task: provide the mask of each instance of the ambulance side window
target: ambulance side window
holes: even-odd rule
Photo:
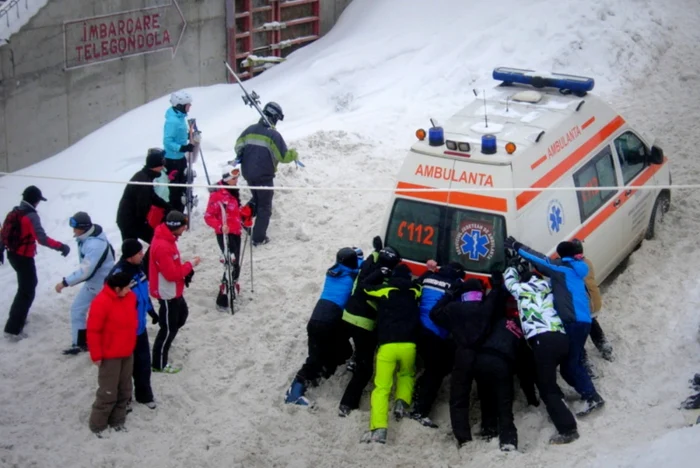
[[[614,144],[621,166],[624,184],[626,185],[640,173],[645,168],[649,152],[643,142],[635,135],[631,132],[626,132],[614,140]]]
[[[588,218],[616,194],[616,189],[604,190],[594,189],[596,187],[616,187],[617,183],[611,148],[607,146],[597,154],[594,158],[580,169],[574,175],[574,180],[576,187],[592,188],[593,190],[577,191],[581,220],[584,221]]]

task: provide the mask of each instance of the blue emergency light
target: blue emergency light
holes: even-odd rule
[[[497,151],[497,141],[495,135],[490,134],[482,135],[481,152],[484,154],[495,154]]]
[[[444,132],[442,127],[431,127],[428,132],[429,146],[442,146],[444,143]]]
[[[538,88],[549,87],[556,88],[560,90],[568,90],[578,95],[584,95],[594,88],[595,82],[593,78],[556,73],[540,72],[532,70],[503,67],[498,67],[493,70],[493,79],[509,84],[515,83],[529,85]]]

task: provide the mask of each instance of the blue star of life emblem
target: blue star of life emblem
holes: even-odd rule
[[[469,260],[476,261],[483,257],[487,256],[489,252],[488,246],[490,242],[488,236],[482,234],[482,232],[476,229],[471,230],[463,233],[461,237],[461,245],[460,247],[463,255],[468,255]]]
[[[562,208],[556,205],[553,205],[550,210],[549,217],[550,226],[550,230],[558,233],[563,223]]]

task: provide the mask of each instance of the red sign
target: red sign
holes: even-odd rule
[[[169,49],[174,57],[186,27],[186,21],[176,1],[172,0],[170,4],[64,22],[65,69],[77,68],[118,59]]]

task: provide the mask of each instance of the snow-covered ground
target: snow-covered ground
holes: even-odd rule
[[[700,257],[700,191],[675,192],[671,212],[658,240],[645,243],[623,272],[605,286],[602,322],[616,350],[617,360],[611,364],[590,353],[602,377],[596,383],[608,404],[601,413],[580,421],[581,440],[568,446],[552,447],[546,443],[553,430],[544,410],[515,405],[521,451],[503,455],[495,443],[477,442],[459,454],[450,435],[445,385],[433,414],[440,428],[432,431],[412,421],[391,422],[387,446],[367,446],[357,443],[369,420],[368,401],[347,419],[337,418],[335,409],[348,377],[340,372],[308,395],[319,404],[315,413],[282,404],[282,395],[306,354],[306,321],[319,293],[324,272],[339,247],[356,243],[369,250],[390,196],[389,192],[361,192],[361,187],[390,188],[417,126],[427,127],[429,116],[443,121],[472,98],[472,87],[492,86],[490,71],[496,66],[515,66],[590,75],[597,79],[596,92],[616,106],[634,124],[652,132],[671,160],[674,184],[695,183],[700,175],[693,138],[700,136],[699,6],[696,0],[595,0],[580,2],[502,0],[498,2],[452,0],[383,0],[354,0],[329,35],[292,55],[288,60],[247,83],[265,99],[282,103],[286,117],[279,127],[291,146],[296,146],[307,168],[281,167],[277,186],[309,187],[308,191],[278,191],[269,233],[273,243],[254,250],[255,292],[250,292],[250,271],[244,266],[240,312],[233,317],[215,312],[214,297],[220,273],[217,247],[209,229],[199,219],[179,243],[184,257],[201,255],[204,260],[187,292],[191,318],[174,343],[171,360],[184,366],[181,374],[152,376],[159,407],[155,412],[138,405],[128,419],[129,432],[96,440],[86,427],[97,374],[87,357],[65,358],[59,351],[69,344],[69,308],[75,289],[56,295],[52,286],[78,264],[75,251],[67,259],[42,248],[37,258],[40,282],[27,330],[31,338],[16,344],[0,341],[0,466],[72,467],[327,466],[646,466],[695,467],[700,456],[700,427],[688,428],[678,405],[689,393],[687,379],[700,368],[697,337],[700,290],[695,284]],[[62,241],[72,242],[67,217],[79,210],[88,211],[118,246],[115,211],[123,186],[90,180],[125,181],[141,167],[147,147],[160,145],[167,96],[128,113],[54,157],[17,173],[83,179],[64,181],[3,177],[0,181],[0,213],[7,213],[29,182],[40,186],[49,200],[38,208],[47,232]],[[203,150],[211,173],[232,156],[235,138],[257,115],[242,104],[237,86],[220,85],[190,90],[195,100],[192,112],[204,134]],[[15,286],[15,277],[8,265],[0,269],[0,322],[5,320]],[[348,187],[346,192],[317,190],[337,186]]]

